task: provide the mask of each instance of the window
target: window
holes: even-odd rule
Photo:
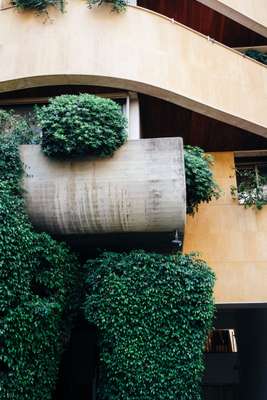
[[[242,204],[250,206],[255,205],[259,208],[263,205],[267,203],[267,156],[255,156],[249,157],[246,156],[242,157],[235,157],[235,164],[237,184],[237,196],[240,204]]]
[[[237,344],[236,340],[235,331],[234,329],[215,329],[209,334],[205,350],[206,353],[236,353],[237,351]]]
[[[262,184],[262,177],[267,182],[267,157],[235,157],[235,164],[237,172],[237,182],[238,188],[242,182],[247,181],[246,175],[251,176],[256,187]]]

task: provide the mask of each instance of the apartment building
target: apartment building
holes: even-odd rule
[[[246,179],[239,176],[238,171],[247,169],[257,182],[258,177],[267,178],[267,66],[249,56],[248,50],[263,54],[267,53],[267,0],[146,0],[130,1],[124,13],[110,12],[109,4],[89,10],[84,0],[68,0],[64,14],[53,8],[46,14],[37,15],[33,12],[17,12],[7,0],[2,0],[0,11],[0,107],[27,114],[35,104],[45,104],[50,97],[62,94],[91,93],[111,98],[120,104],[128,120],[129,141],[138,141],[140,150],[150,143],[142,155],[160,180],[160,170],[167,176],[174,173],[170,147],[178,145],[174,138],[182,138],[185,145],[199,146],[214,157],[214,174],[222,192],[220,199],[201,205],[195,215],[185,217],[185,208],[182,196],[175,205],[171,202],[173,194],[169,186],[162,189],[166,196],[160,201],[169,207],[166,212],[151,216],[150,221],[135,227],[135,232],[129,233],[124,225],[112,235],[112,230],[95,227],[89,243],[79,227],[73,231],[59,224],[53,233],[61,235],[83,251],[99,246],[117,248],[146,247],[165,251],[171,247],[176,232],[184,252],[198,251],[216,273],[215,299],[217,307],[215,329],[208,340],[206,352],[206,372],[202,383],[206,400],[266,400],[267,393],[267,207],[245,207],[246,201],[239,196],[233,197],[233,191]],[[153,139],[168,138],[168,148]],[[185,190],[183,181],[176,183],[181,192]],[[151,145],[156,151],[150,155]]]

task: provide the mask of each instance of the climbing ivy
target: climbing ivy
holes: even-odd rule
[[[111,156],[125,141],[127,136],[126,131],[127,120],[122,113],[120,106],[110,99],[103,98],[87,94],[82,94],[78,95],[62,95],[49,100],[49,105],[37,109],[37,119],[42,130],[43,135],[42,142],[42,149],[46,155],[54,157],[66,157],[84,155],[89,154],[97,156]]]
[[[88,292],[85,304],[85,318],[98,327],[100,335],[99,343],[100,349],[100,372],[98,394],[98,400],[197,400],[201,398],[200,386],[203,369],[203,351],[206,338],[212,322],[214,307],[212,297],[214,275],[204,262],[192,255],[164,255],[149,253],[142,251],[133,251],[128,254],[111,253],[107,252],[95,260],[89,260],[86,265],[88,276],[87,280]]]
[[[194,214],[198,209],[199,204],[202,202],[209,202],[213,199],[219,199],[221,191],[215,180],[211,169],[213,162],[212,156],[205,154],[201,147],[185,146],[184,157],[185,164],[186,186],[187,210],[187,214]]]
[[[98,394],[100,400],[178,400],[200,400],[200,385],[203,368],[203,350],[207,333],[210,328],[214,309],[212,298],[214,275],[203,261],[192,255],[164,255],[135,251],[128,253],[106,253],[94,260],[89,260],[85,267],[88,291],[84,307],[85,318],[100,329],[100,378]],[[69,338],[73,319],[80,307],[81,278],[78,260],[63,243],[57,242],[45,233],[37,233],[33,228],[25,212],[25,206],[20,185],[23,169],[19,155],[19,144],[38,143],[40,139],[37,131],[32,129],[33,124],[4,111],[0,111],[0,299],[0,398],[11,400],[51,400],[58,372],[60,357]],[[103,102],[94,96],[81,96],[65,96],[55,99],[56,107],[49,108],[53,102],[37,112],[44,137],[42,146],[48,155],[69,154],[84,154],[89,142],[94,151],[102,155],[109,154],[118,144],[114,136],[109,143],[106,135],[113,132],[107,128],[103,135],[97,143],[95,127],[105,116],[112,126],[120,126],[121,141],[125,140],[123,119],[117,120],[118,107],[111,102]],[[208,163],[202,151],[187,148],[187,168],[194,185],[194,175],[202,164],[195,161],[193,155]],[[69,124],[72,118],[75,130],[72,137]],[[103,112],[99,118],[96,108],[97,104]],[[84,106],[89,104],[93,111],[91,115]],[[77,136],[85,134],[85,141]],[[193,170],[194,162],[197,168]]]
[[[20,121],[5,111],[0,111],[0,177],[0,294],[0,398],[12,400],[50,400],[57,376],[58,365],[61,353],[70,333],[71,321],[77,307],[79,280],[79,264],[77,259],[69,250],[65,244],[57,242],[45,233],[36,233],[31,225],[25,212],[25,207],[20,182],[23,170],[19,155],[18,144],[36,142],[36,138],[29,125],[24,121]]]

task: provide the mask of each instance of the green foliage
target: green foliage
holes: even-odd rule
[[[22,10],[36,10],[39,12],[41,12],[47,9],[47,7],[51,5],[56,6],[60,6],[60,7],[63,12],[64,4],[64,0],[13,0],[13,2],[14,6]]]
[[[0,109],[0,136],[5,137],[4,141],[6,145],[10,145],[12,142],[15,146],[21,144],[38,144],[41,142],[41,138],[39,132],[33,128],[36,123],[33,117],[29,115],[21,116],[15,114],[13,110],[7,111]]]
[[[96,260],[89,260],[86,265],[88,272],[88,293],[85,304],[85,318],[99,328],[100,336],[100,376],[98,400],[199,400],[201,379],[203,371],[203,354],[206,338],[212,322],[214,310],[212,295],[214,280],[214,275],[204,262],[191,255],[165,255],[146,253],[142,251],[133,251],[128,254],[105,253]]]
[[[213,159],[210,155],[206,155],[203,150],[198,147],[185,146],[184,156],[185,162],[186,187],[187,205],[187,214],[194,214],[198,209],[198,205],[202,202],[209,202],[213,199],[218,199],[220,196],[220,191],[219,187],[215,181],[213,175],[211,168],[213,163]]]
[[[123,144],[126,139],[126,120],[121,111],[120,106],[111,100],[87,94],[79,95],[62,95],[50,100],[49,105],[37,109],[37,117],[39,124],[43,131],[42,148],[46,155],[55,157],[78,156],[89,154],[97,156],[109,156]]]
[[[127,1],[125,0],[87,0],[88,3],[90,8],[91,8],[95,5],[101,6],[103,3],[107,3],[112,5],[112,10],[120,13],[121,12],[125,11],[127,6]]]
[[[251,58],[252,58],[266,65],[267,65],[267,53],[264,53],[257,50],[250,49],[245,52],[245,54]]]
[[[25,213],[20,181],[23,170],[20,160],[18,146],[19,144],[32,141],[30,127],[20,122],[16,123],[16,118],[5,111],[0,111],[0,124],[1,130],[5,128],[0,137],[0,277],[0,398],[12,400],[50,400],[57,376],[59,360],[64,344],[68,338],[72,317],[77,307],[76,301],[79,284],[79,265],[75,256],[71,254],[65,244],[56,242],[45,233],[35,233]]]
[[[238,200],[245,208],[254,208],[258,210],[261,210],[263,206],[267,204],[267,197],[264,188],[267,184],[267,177],[262,176],[258,173],[256,174],[254,169],[240,169],[236,168],[236,174],[240,182],[237,187],[233,185],[231,188],[231,194],[234,200]]]

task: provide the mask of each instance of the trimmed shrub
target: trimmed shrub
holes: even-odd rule
[[[39,12],[46,10],[47,7],[51,5],[56,6],[60,6],[60,7],[63,12],[64,4],[64,0],[13,0],[13,2],[14,6],[22,10],[36,10]]]
[[[100,350],[100,370],[98,400],[197,400],[201,398],[200,387],[203,370],[203,356],[205,341],[213,319],[214,307],[212,297],[214,275],[204,262],[191,255],[165,255],[146,253],[142,251],[133,251],[128,254],[105,253],[96,260],[89,260],[86,265],[88,276],[88,293],[85,304],[85,318],[99,328],[100,336],[99,342]]]
[[[11,128],[14,121],[8,121],[8,113],[0,112],[1,127],[10,127],[11,132],[3,132],[0,139],[0,278],[0,398],[12,400],[50,400],[56,380],[60,356],[70,333],[71,322],[77,308],[79,283],[79,264],[77,258],[70,252],[65,244],[56,242],[48,235],[44,233],[35,233],[24,211],[25,206],[20,187],[20,181],[23,170],[20,162],[18,144],[30,141],[30,131],[24,124],[25,131],[21,130],[20,123],[13,132]]]
[[[213,199],[219,199],[221,191],[215,180],[212,172],[211,167],[213,163],[213,158],[209,155],[205,154],[203,150],[199,147],[185,146],[184,156],[185,162],[186,187],[187,205],[187,214],[194,214],[198,209],[199,204],[202,202],[209,202]]]
[[[50,100],[49,105],[37,109],[37,119],[43,132],[42,145],[42,149],[46,155],[54,157],[81,156],[89,154],[102,157],[106,156],[110,156],[126,141],[126,120],[119,106],[114,101],[88,94],[82,94],[80,95],[62,95]]]
[[[118,12],[122,12],[126,10],[127,5],[127,1],[125,0],[87,0],[88,3],[90,8],[91,8],[95,5],[101,6],[103,3],[111,4],[112,6],[112,10]]]

